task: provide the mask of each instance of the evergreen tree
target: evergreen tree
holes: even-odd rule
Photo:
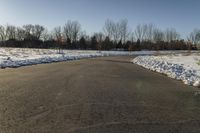
[[[80,41],[79,39],[80,48],[83,49],[87,49],[86,41],[84,37],[81,37]]]
[[[96,36],[93,36],[91,39],[91,48],[94,50],[96,50],[98,46],[98,44]]]
[[[114,43],[111,42],[109,37],[107,36],[103,42],[102,45],[103,50],[108,50],[112,49],[112,44]]]
[[[141,49],[141,45],[139,44],[141,44],[140,39],[138,39],[136,45],[136,49],[139,50]]]
[[[67,48],[70,49],[72,48],[71,39],[69,38],[67,38]]]
[[[122,41],[121,39],[118,43],[116,48],[119,49],[123,48]]]

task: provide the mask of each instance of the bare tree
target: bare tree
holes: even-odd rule
[[[59,26],[57,28],[56,26],[53,30],[53,33],[55,40],[59,42],[59,40],[60,42],[62,38],[62,34],[61,27]]]
[[[166,29],[165,34],[165,41],[168,42],[174,41],[179,39],[180,36],[178,32],[173,28],[169,29],[170,28]]]
[[[154,24],[150,23],[151,24],[141,24],[137,25],[135,31],[134,30],[135,38],[135,39],[139,39],[141,41],[146,41],[153,42],[154,38],[154,31],[156,28]]]
[[[151,24],[148,24],[144,27],[148,28],[146,29],[145,38],[146,41],[153,42],[153,39],[154,31],[156,28],[154,24],[150,23]]]
[[[28,39],[40,40],[43,33],[45,29],[44,26],[43,26],[36,24],[38,25],[27,24],[29,25],[25,25],[24,24],[23,29],[25,33],[25,37],[23,38]]]
[[[22,28],[13,26],[11,25],[7,25],[6,27],[2,26],[0,26],[0,39],[3,41],[10,39],[12,39],[23,40],[25,36],[25,32]]]
[[[189,39],[192,43],[193,44],[200,44],[200,29],[194,29],[190,34],[188,38],[189,38]]]
[[[65,37],[66,41],[68,39],[72,40],[73,35],[72,34],[72,26],[71,21],[69,21],[64,25],[63,30]]]
[[[19,27],[17,27],[16,30],[16,39],[22,41],[25,37],[25,30]]]
[[[118,22],[119,23],[114,23],[113,21],[112,28],[112,32],[110,40],[111,39],[113,38],[113,41],[116,43],[118,43],[120,39],[121,33],[123,33],[119,30],[121,30],[120,27],[120,23]]]
[[[103,33],[104,31],[105,36],[109,37],[110,39],[113,38],[113,31],[116,27],[115,28],[115,23],[111,20],[107,19],[103,28]]]
[[[12,25],[7,25],[6,28],[7,39],[9,40],[14,39],[16,39],[16,27]]]
[[[143,24],[144,25],[139,24],[138,26],[137,24],[135,31],[134,30],[135,38],[141,40],[139,41],[144,41],[145,39],[145,38],[147,31],[147,25]]]
[[[102,43],[105,38],[106,37],[102,34],[104,33],[98,32],[100,33],[94,33],[95,38],[96,36],[97,42]]]
[[[124,45],[127,39],[130,34],[130,31],[127,29],[129,29],[128,24],[128,20],[126,19],[124,19],[119,22],[119,26],[120,40],[122,40],[123,44],[124,42]]]
[[[64,25],[63,30],[63,32],[65,36],[65,39],[69,39],[73,41],[73,42],[77,42],[79,34],[81,30],[81,26],[78,21],[70,21],[70,20]]]
[[[35,25],[33,29],[32,28],[32,33],[35,38],[35,39],[40,40],[41,36],[43,33],[45,29],[43,26],[39,25]]]
[[[45,41],[51,40],[51,36],[52,36],[49,32],[47,28],[45,28],[41,36],[41,38],[44,42]]]
[[[137,26],[134,32],[134,39],[140,39],[138,40],[143,41],[153,42],[155,43],[159,41],[164,41],[164,40],[168,42],[169,42],[179,39],[180,36],[178,32],[174,29],[168,29],[164,32],[159,29],[153,24],[149,23],[151,24],[144,24],[140,25],[142,24],[137,25]]]
[[[26,24],[28,25],[23,25],[23,27],[25,34],[25,39],[29,39],[27,40],[32,39],[32,29],[34,29],[34,26],[31,24]]]
[[[136,41],[137,41],[135,37],[135,36],[134,32],[131,32],[129,37],[131,38],[129,38],[132,43]]]
[[[76,42],[77,42],[80,30],[81,30],[81,26],[78,21],[73,21],[73,33],[72,31],[73,35],[73,41]]]
[[[57,26],[59,27],[55,27],[53,30],[53,35],[56,41],[57,41],[58,47],[58,52],[59,54],[63,53],[62,49],[61,51],[63,38],[62,35],[62,31],[61,26]]]
[[[155,43],[161,41],[165,40],[164,39],[164,34],[160,29],[156,28],[157,29],[154,29],[153,35],[153,39]]]
[[[107,19],[103,28],[103,31],[105,35],[106,36],[108,37],[116,43],[118,43],[120,40],[124,42],[122,43],[125,43],[130,33],[130,31],[128,29],[128,20],[126,19],[120,20],[119,22],[115,22],[111,20],[108,19],[108,21]]]
[[[0,25],[0,41],[5,41],[6,39],[6,31],[4,26],[2,25]]]

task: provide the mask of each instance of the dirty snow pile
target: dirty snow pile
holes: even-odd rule
[[[182,80],[185,84],[189,85],[198,86],[199,88],[200,84],[200,54],[196,53],[188,54],[190,53],[183,53],[181,54],[175,54],[155,56],[139,56],[134,59],[133,60],[132,62],[150,70],[165,74],[170,77],[178,80]]]
[[[47,63],[63,61],[74,60],[85,58],[88,58],[104,56],[108,56],[125,55],[149,55],[154,53],[154,51],[146,51],[134,52],[114,51],[103,51],[83,50],[63,50],[43,49],[35,49],[17,48],[0,48],[0,68],[13,67],[17,67],[29,65]]]

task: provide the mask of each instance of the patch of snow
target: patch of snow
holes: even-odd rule
[[[182,80],[184,83],[185,84],[193,86],[200,87],[200,67],[197,62],[199,59],[200,61],[200,56],[198,53],[194,53],[192,54],[187,55],[181,54],[177,54],[163,55],[157,56],[153,55],[145,56],[139,56],[134,59],[133,60],[132,62],[150,70],[161,73],[166,74],[168,77],[173,78],[178,80]]]
[[[200,81],[195,81],[193,85],[193,86],[198,87],[200,87]]]

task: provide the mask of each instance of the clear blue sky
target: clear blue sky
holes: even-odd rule
[[[105,21],[108,18],[116,21],[125,18],[129,20],[130,27],[134,29],[135,26],[140,23],[154,23],[159,27],[163,29],[172,27],[177,29],[182,35],[184,37],[195,28],[200,28],[200,0],[0,0],[0,24],[11,24],[20,26],[24,24],[41,24],[51,29],[56,26],[64,24],[67,20],[78,20],[82,25],[82,29],[90,33],[101,31]]]

